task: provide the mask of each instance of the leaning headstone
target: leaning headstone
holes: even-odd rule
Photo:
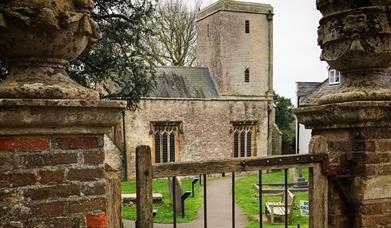
[[[178,215],[182,215],[182,208],[181,199],[183,192],[183,190],[181,184],[180,178],[176,177],[175,178],[175,202],[176,212]],[[169,178],[168,179],[168,183],[170,195],[171,205],[173,205],[173,178],[171,177]]]

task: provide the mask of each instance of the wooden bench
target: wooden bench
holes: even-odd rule
[[[285,221],[285,214],[286,216],[285,207],[285,192],[282,193],[277,195],[283,196],[281,202],[266,202],[265,205],[265,209],[266,215],[270,216],[270,220],[271,224],[284,223]],[[291,192],[288,189],[288,212],[287,210],[288,218],[288,223],[291,224],[292,222],[292,216],[295,200],[295,195]],[[278,220],[278,222],[275,221]]]

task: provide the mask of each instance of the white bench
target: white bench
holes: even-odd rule
[[[133,202],[131,203],[136,203],[137,197],[135,193],[133,194],[122,194],[121,196],[123,204],[124,203],[128,203]],[[161,203],[163,199],[163,197],[161,193],[153,193],[153,203]]]
[[[267,202],[265,203],[266,215],[270,216],[270,220],[271,224],[276,224],[276,220],[279,220],[279,223],[284,223],[285,221],[285,215],[288,214],[288,223],[291,224],[292,222],[292,214],[294,206],[295,200],[295,195],[291,192],[288,189],[288,209],[286,213],[285,208],[285,190],[282,194],[277,194],[282,196],[282,198],[281,202]]]

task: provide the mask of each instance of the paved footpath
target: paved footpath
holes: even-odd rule
[[[212,181],[208,183],[207,188],[207,194],[208,200],[207,202],[208,224],[207,224],[209,228],[228,228],[232,227],[231,218],[232,213],[231,204],[232,206],[231,197],[231,177],[227,177],[225,178],[217,179]],[[179,228],[203,228],[203,205],[198,212],[199,217],[195,220],[189,223],[176,225]],[[235,215],[236,228],[244,228],[248,222],[246,217],[241,210],[237,204],[236,206]],[[134,222],[124,220],[124,228],[134,228]],[[174,225],[162,224],[154,224],[154,228],[170,228]]]

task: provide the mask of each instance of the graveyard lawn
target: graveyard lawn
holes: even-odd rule
[[[235,190],[235,197],[237,205],[239,205],[248,218],[250,223],[245,228],[259,228],[259,210],[258,189],[255,188],[254,184],[258,183],[258,175],[248,175],[250,176],[238,177],[235,184],[236,185]],[[299,223],[301,228],[308,228],[308,217],[301,216],[299,208],[300,200],[304,200],[308,201],[308,192],[295,192],[295,207],[292,218],[293,223],[288,227],[299,227],[297,226]],[[284,171],[277,171],[267,174],[263,174],[263,183],[284,183]],[[281,202],[281,196],[272,196],[263,194],[263,202],[262,209],[265,214],[265,202]],[[281,228],[285,225],[274,225],[268,224],[265,220],[262,227],[269,228]],[[308,168],[303,171],[303,175],[308,181]],[[288,181],[292,183],[293,179],[290,175]],[[264,186],[263,188],[272,188],[270,187]],[[263,214],[264,218],[266,216]]]
[[[173,218],[172,208],[171,206],[167,179],[162,179],[158,180],[153,180],[153,193],[161,193],[163,196],[163,202],[158,204],[154,204],[153,208],[157,210],[157,214],[154,218],[154,223],[172,224]],[[195,197],[189,196],[185,201],[185,217],[183,218],[179,215],[177,215],[177,223],[186,223],[191,221],[197,218],[198,211],[202,204],[202,185],[201,187],[198,181],[195,185]],[[136,204],[132,205],[124,205],[122,217],[129,220],[136,220]],[[135,181],[130,181],[128,182],[123,182],[121,185],[121,190],[123,194],[128,194],[136,192],[136,186]],[[183,189],[183,192],[191,191],[192,179],[182,179],[181,181]]]

